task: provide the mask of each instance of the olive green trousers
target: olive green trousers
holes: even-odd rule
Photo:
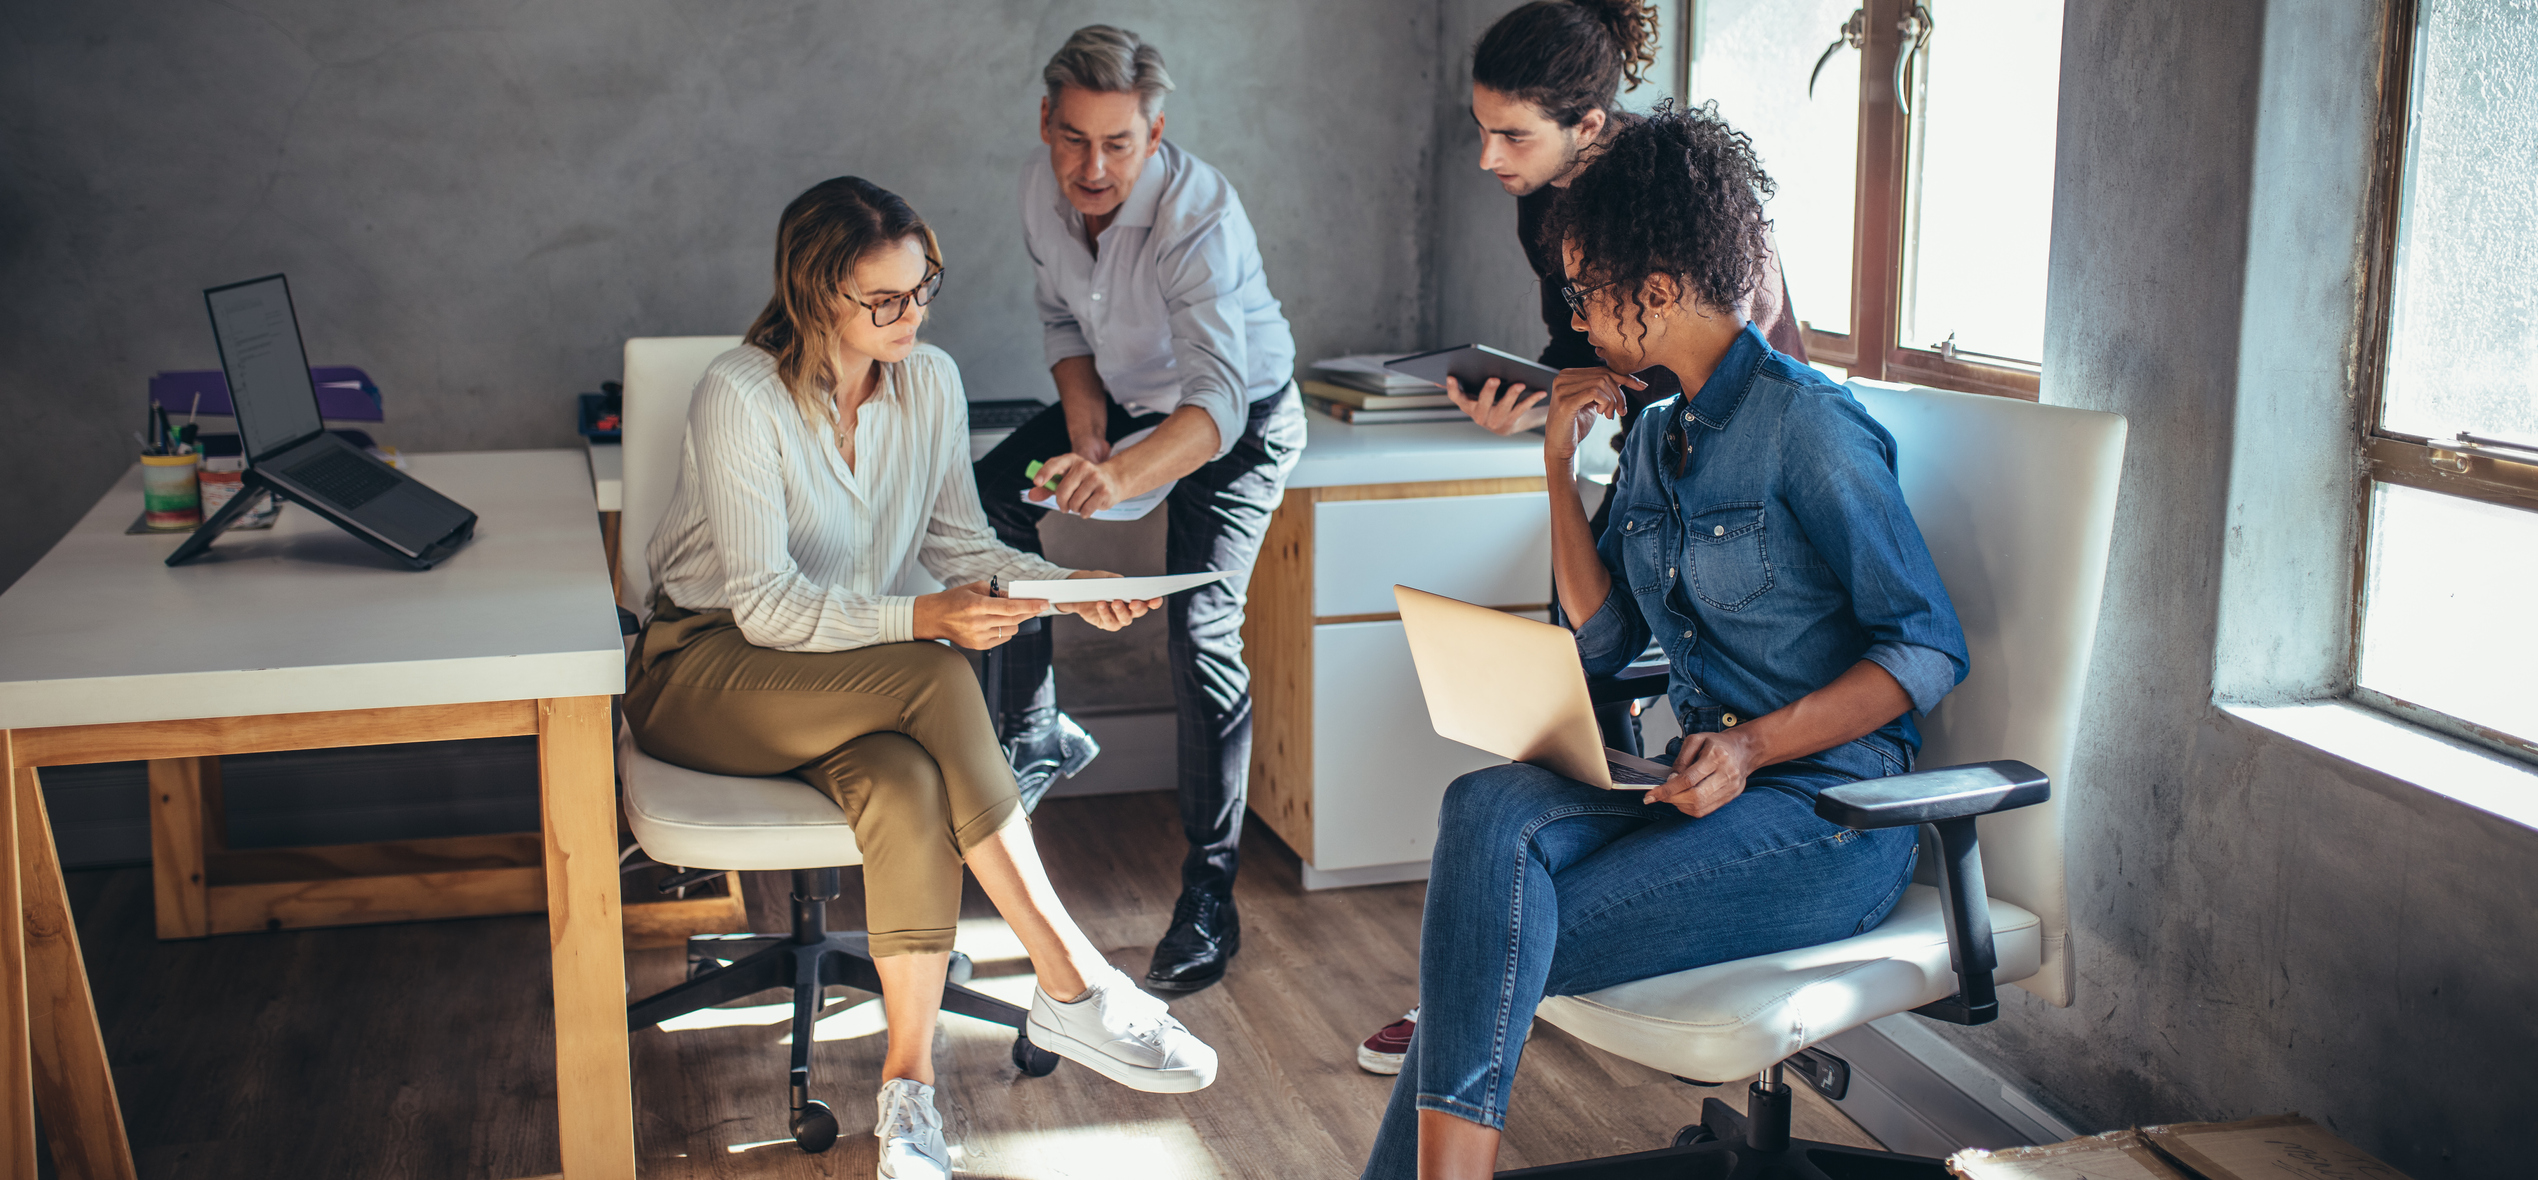
[[[637,743],[650,756],[707,773],[737,776],[795,775],[829,795],[842,808],[864,857],[867,926],[874,955],[949,952],[954,945],[965,853],[981,840],[1024,818],[1014,778],[969,662],[940,642],[914,641],[825,653],[784,652],[754,645],[743,636],[728,610],[688,611],[656,595],[653,616],[631,654],[624,713]]]

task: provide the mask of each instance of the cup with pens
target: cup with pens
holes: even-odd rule
[[[141,435],[145,526],[152,531],[189,531],[202,522],[201,490],[198,475],[201,455],[196,426],[191,421],[180,426],[172,424],[165,409],[154,401],[149,409],[147,434]]]

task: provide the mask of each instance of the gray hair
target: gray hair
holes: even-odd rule
[[[1160,50],[1129,30],[1098,24],[1076,30],[1050,59],[1042,74],[1052,103],[1056,102],[1064,88],[1071,87],[1095,93],[1137,93],[1142,113],[1150,119],[1161,111],[1165,95],[1173,90]]]

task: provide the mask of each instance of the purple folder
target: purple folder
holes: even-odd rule
[[[324,366],[310,369],[316,389],[321,418],[329,420],[384,422],[380,390],[360,368],[347,366]],[[175,416],[195,412],[220,416],[233,416],[231,400],[223,371],[217,370],[159,372],[149,380],[149,398]]]

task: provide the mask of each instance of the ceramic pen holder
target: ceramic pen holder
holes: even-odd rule
[[[202,520],[200,489],[197,474],[200,455],[190,453],[177,455],[142,454],[145,524],[152,530],[185,531],[199,526]]]

